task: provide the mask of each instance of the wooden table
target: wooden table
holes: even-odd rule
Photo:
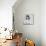
[[[13,39],[15,39],[16,46],[21,46],[22,42],[22,33],[15,33],[15,36],[14,34]]]

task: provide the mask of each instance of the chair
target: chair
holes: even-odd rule
[[[35,43],[31,40],[26,40],[25,42],[25,46],[35,46]]]

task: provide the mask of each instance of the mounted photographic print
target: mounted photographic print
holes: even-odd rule
[[[24,21],[24,25],[33,25],[34,23],[34,16],[32,15],[28,15],[28,13],[25,17]]]

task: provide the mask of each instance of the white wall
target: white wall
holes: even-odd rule
[[[10,29],[12,28],[12,8],[13,4],[17,1],[15,0],[0,0],[0,27],[6,27]]]
[[[40,35],[41,29],[41,22],[40,24],[41,18],[40,20],[41,16],[40,18],[41,14],[41,1],[39,0],[23,0],[23,2],[16,8],[14,14],[15,12],[14,16],[15,14],[15,26],[18,31],[23,33],[25,38],[28,37],[26,38],[31,39],[35,41],[36,45],[37,46],[42,46],[40,45],[41,43],[41,33]],[[34,24],[32,25],[25,25],[23,24],[24,20],[24,18],[26,14],[30,14],[29,15],[33,14],[34,16]]]
[[[19,10],[20,8],[19,9],[18,8],[16,9],[18,13],[19,12],[20,14],[18,14],[17,13],[15,15],[18,15],[15,17],[17,19],[17,22],[16,22],[17,24],[16,24],[16,27],[20,32],[23,32],[25,36],[27,36],[26,34],[28,33],[28,36],[30,34],[32,40],[33,37],[36,42],[38,39],[40,39],[39,33],[40,33],[40,29],[39,29],[40,27],[39,27],[40,25],[39,25],[39,19],[38,18],[40,17],[39,13],[41,13],[42,12],[42,14],[41,14],[41,28],[42,30],[41,30],[41,36],[43,36],[41,37],[42,39],[41,40],[42,40],[42,46],[46,46],[46,36],[45,36],[46,35],[46,0],[41,0],[41,4],[43,4],[41,5],[42,8],[41,7],[42,11],[41,12],[39,12],[41,10],[39,8],[40,7],[40,3],[39,2],[40,2],[40,0],[32,0],[32,1],[30,0],[32,2],[26,1],[26,3],[24,2],[24,4],[22,3],[23,6],[20,6],[21,7],[21,9],[23,9],[23,10]],[[16,2],[16,0],[0,0],[0,26],[3,26],[4,27],[4,26],[9,28],[9,27],[12,28],[12,7],[13,5]],[[30,14],[30,12],[34,14],[34,17],[35,19],[34,19],[34,25],[32,26],[33,25],[25,26],[25,25],[23,25],[24,17],[26,15],[26,13],[29,13]],[[37,36],[36,33],[39,32]],[[19,11],[22,11],[22,12],[19,12]],[[24,8],[26,8],[25,10]],[[36,2],[36,5],[35,5]],[[31,4],[29,5],[29,4]],[[30,5],[32,5],[30,6]],[[25,6],[23,7],[23,6]],[[29,6],[27,7],[27,6]],[[31,8],[33,8],[31,9]],[[35,9],[35,8],[37,8]],[[28,3],[27,2],[28,2]],[[28,5],[27,5],[28,4]],[[17,9],[18,9],[18,10]],[[27,10],[28,9],[28,10]],[[37,9],[37,10],[36,9]],[[27,11],[26,10],[27,10]],[[18,19],[19,18],[19,19]],[[38,25],[39,25],[39,26]],[[39,37],[39,38],[38,38]],[[38,43],[38,42],[37,43]]]
[[[42,39],[41,38],[42,42],[42,46],[46,46],[46,0],[42,0],[41,3],[41,37]]]

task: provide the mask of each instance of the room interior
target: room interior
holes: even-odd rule
[[[1,0],[0,3],[0,46],[46,46],[46,35],[45,37],[46,33],[46,12],[45,14],[46,10],[46,1],[44,0],[6,0],[8,1],[4,0],[5,1]]]

